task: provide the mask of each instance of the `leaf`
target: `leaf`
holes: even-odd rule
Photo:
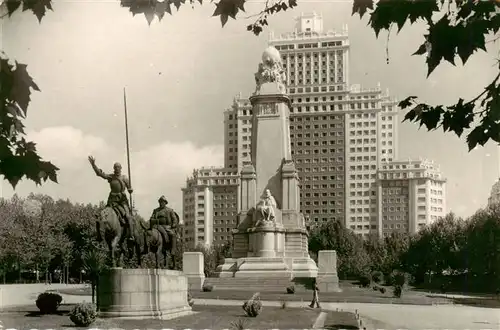
[[[443,16],[437,23],[430,26],[429,28],[428,41],[431,46],[429,55],[427,59],[428,69],[428,76],[430,75],[443,59],[444,59],[454,65],[455,51],[457,45],[457,41],[459,37],[460,29],[450,25],[450,21],[447,16]]]
[[[435,129],[440,121],[441,120],[441,116],[444,112],[442,106],[436,106],[438,107],[434,107],[422,112],[420,116],[421,126],[424,124],[429,131]]]
[[[427,53],[428,51],[427,41],[426,41],[421,45],[420,45],[418,49],[411,55],[422,55]]]
[[[9,17],[19,8],[21,4],[21,0],[8,0],[6,1],[5,1],[8,14]]]
[[[471,1],[464,1],[459,3],[459,9],[457,13],[457,17],[463,19],[467,18],[472,12],[473,6],[474,8],[474,3]]]
[[[9,95],[10,99],[17,103],[23,111],[26,116],[28,104],[29,106],[31,92],[30,87],[37,91],[41,91],[40,90],[27,71],[27,65],[16,62],[16,66],[12,73],[12,88]]]
[[[174,5],[175,6],[178,11],[180,7],[180,6],[185,3],[185,0],[171,0]],[[201,0],[200,0],[200,4],[201,2]],[[165,0],[167,1],[169,0]]]
[[[452,131],[459,137],[461,136],[464,130],[469,128],[474,119],[474,103],[464,103],[464,99],[460,99],[458,103],[453,106],[449,107],[449,110],[444,114],[442,123],[444,131]]]
[[[246,0],[221,0],[216,4],[216,8],[212,16],[219,16],[223,27],[227,22],[229,17],[236,19],[236,16],[239,11],[244,11],[244,4]]]
[[[297,0],[288,0],[288,6],[291,8],[293,8],[297,6]]]
[[[352,10],[352,15],[356,14],[354,13],[359,13],[360,17],[361,19],[365,13],[366,13],[368,9],[373,10],[374,1],[372,0],[354,0]]]
[[[160,22],[163,18],[166,12],[170,13],[171,15],[170,7],[170,3],[166,0],[164,1],[157,1],[155,7],[155,13],[158,18],[158,19]]]
[[[40,22],[45,15],[47,10],[52,10],[51,0],[23,0],[23,11],[31,10],[33,12]]]
[[[485,128],[481,125],[476,127],[468,134],[467,138],[467,142],[469,150],[470,151],[474,149],[478,144],[482,146],[488,141],[488,137],[486,133],[485,132]]]
[[[399,102],[398,106],[402,109],[404,109],[412,105],[413,103],[412,101],[418,97],[416,96],[410,96],[405,99]]]

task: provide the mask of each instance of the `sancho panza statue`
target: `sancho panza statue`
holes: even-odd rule
[[[111,207],[117,211],[120,220],[124,225],[126,232],[126,236],[129,240],[133,240],[133,236],[132,234],[134,231],[130,205],[125,191],[132,193],[133,191],[128,178],[121,173],[122,167],[120,163],[115,163],[113,167],[114,171],[110,174],[107,174],[95,165],[95,157],[89,156],[88,159],[96,175],[108,181],[110,187],[110,191],[107,202],[107,206]]]
[[[175,251],[177,240],[177,232],[179,221],[177,213],[172,209],[167,206],[168,202],[165,196],[161,196],[158,201],[159,207],[154,210],[150,219],[150,229],[156,228],[161,234],[163,239],[164,243],[170,242],[171,246],[171,251]]]

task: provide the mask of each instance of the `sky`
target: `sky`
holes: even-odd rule
[[[87,160],[88,155],[94,155],[98,167],[111,172],[114,161],[120,161],[126,169],[126,156],[123,109],[123,87],[127,90],[132,180],[134,188],[134,202],[141,215],[148,217],[161,195],[165,195],[173,208],[182,215],[182,188],[195,167],[223,165],[223,111],[231,106],[233,97],[240,92],[248,96],[254,91],[254,77],[262,52],[267,46],[269,28],[257,37],[245,29],[253,20],[246,18],[264,6],[262,1],[250,1],[238,20],[230,20],[223,29],[217,17],[212,17],[214,4],[186,6],[159,22],[156,18],[149,27],[143,15],[134,16],[117,1],[56,1],[41,23],[30,12],[18,12],[2,22],[1,47],[8,56],[28,65],[28,70],[42,91],[33,93],[26,123],[29,137],[36,142],[40,154],[60,167],[59,184],[47,183],[40,187],[30,182],[21,182],[14,191],[4,180],[2,192],[6,199],[15,193],[24,196],[32,192],[49,194],[55,198],[68,198],[73,201],[96,203],[107,198],[108,184],[95,176]],[[441,64],[427,80],[425,58],[411,55],[423,41],[424,27],[419,25],[407,26],[398,34],[392,32],[387,43],[387,33],[381,33],[378,39],[367,25],[367,19],[351,15],[351,1],[316,1],[300,0],[297,9],[275,15],[269,19],[270,29],[278,33],[294,30],[294,18],[302,12],[315,11],[323,15],[325,29],[340,29],[348,23],[351,47],[349,83],[375,88],[378,82],[399,100],[413,94],[432,104],[452,104],[460,97],[467,99],[474,97],[493,79],[496,71],[494,61],[500,47],[498,42],[489,44],[488,52],[476,53],[465,66]],[[404,123],[400,125],[399,158],[427,158],[439,165],[447,180],[447,208],[460,216],[468,216],[486,204],[492,184],[500,177],[498,146],[490,143],[469,153],[464,139],[439,131],[430,133],[414,124]],[[386,45],[390,56],[387,64]]]

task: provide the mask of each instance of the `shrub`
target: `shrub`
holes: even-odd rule
[[[260,300],[260,295],[259,293],[255,293],[251,298],[244,303],[242,307],[248,317],[255,317],[261,313],[262,309],[262,304]]]
[[[70,311],[69,316],[70,320],[78,327],[87,327],[91,325],[95,321],[97,317],[97,309],[95,305],[90,303],[82,303],[77,305]]]
[[[211,285],[203,285],[203,292],[209,292],[213,291],[213,286]]]
[[[359,282],[361,287],[369,287],[371,283],[371,279],[369,275],[363,275],[359,277]]]
[[[371,277],[372,281],[377,284],[382,284],[382,283],[384,279],[383,273],[380,271],[374,271],[373,273],[372,271]]]
[[[390,279],[389,284],[395,286],[405,286],[409,284],[411,279],[411,278],[410,274],[397,270],[395,270],[391,272],[389,279]]]
[[[379,289],[379,287],[375,285],[372,287],[373,291],[378,291]]]
[[[289,285],[286,289],[287,293],[290,294],[294,294],[295,292],[295,288],[292,284],[290,287]]]
[[[395,285],[393,289],[393,296],[397,298],[401,298],[403,290],[403,287],[399,285]]]
[[[231,329],[236,330],[244,330],[246,328],[247,320],[243,319],[239,319],[236,321],[231,322]]]
[[[384,287],[380,287],[379,290],[382,294],[385,294],[386,290]]]
[[[56,313],[56,312],[62,301],[62,296],[57,293],[53,292],[45,292],[43,293],[42,293],[38,296],[36,301],[36,305],[42,314],[51,314]]]
[[[187,300],[190,307],[192,307],[194,305],[194,301],[190,292],[188,292],[187,295]]]

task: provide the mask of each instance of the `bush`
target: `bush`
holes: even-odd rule
[[[203,285],[203,292],[209,292],[213,291],[213,286],[211,285]]]
[[[294,294],[295,292],[295,288],[292,284],[290,287],[289,285],[286,289],[287,293],[290,294]]]
[[[251,298],[244,303],[242,307],[248,317],[255,317],[259,315],[262,310],[262,304],[259,298],[259,293],[255,293]]]
[[[379,290],[382,294],[385,294],[386,290],[384,287],[380,287]]]
[[[403,287],[399,285],[395,285],[393,289],[393,296],[397,298],[401,298],[403,290]]]
[[[361,287],[369,287],[371,283],[371,279],[369,275],[363,275],[359,277],[359,283]]]
[[[62,301],[62,296],[57,293],[53,292],[45,292],[43,293],[42,293],[38,296],[36,301],[36,305],[42,314],[51,314],[56,313],[56,312]]]
[[[390,276],[389,277],[389,281],[390,285],[397,286],[405,286],[409,284],[411,279],[411,278],[410,274],[397,270],[393,270]]]
[[[87,327],[91,325],[95,321],[97,317],[97,309],[95,305],[90,303],[82,303],[77,305],[70,311],[69,315],[70,319],[76,326],[81,327]]]
[[[372,271],[371,277],[372,281],[377,284],[382,284],[384,279],[384,276],[382,272],[380,271],[374,271],[373,273]]]
[[[373,291],[378,291],[379,289],[379,287],[375,285],[372,287]]]
[[[194,305],[194,301],[190,292],[188,292],[187,295],[187,300],[190,307],[192,307]]]
[[[396,286],[400,286],[402,287],[407,285],[410,283],[411,277],[409,273],[398,271],[394,271],[391,273],[392,281],[392,285]]]

